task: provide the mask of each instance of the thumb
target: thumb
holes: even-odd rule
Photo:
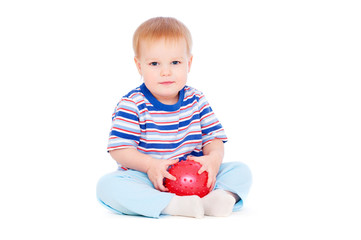
[[[167,165],[169,166],[172,165],[176,164],[179,160],[180,159],[172,159],[174,160],[169,160]]]
[[[201,174],[205,171],[207,171],[207,167],[206,169],[205,165],[202,165],[198,172],[198,174]]]

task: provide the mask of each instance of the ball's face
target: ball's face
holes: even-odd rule
[[[175,164],[169,169],[169,173],[178,178],[174,181],[167,179],[165,181],[165,185],[169,190],[169,192],[174,193],[179,196],[192,195],[198,195],[199,197],[203,197],[208,194],[210,190],[207,186],[208,174],[206,171],[201,174],[197,174],[201,166],[200,164],[194,161],[182,161]]]

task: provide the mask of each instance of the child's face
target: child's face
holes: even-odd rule
[[[186,42],[183,38],[176,41],[165,41],[165,39],[161,39],[150,43],[146,42],[141,42],[140,47],[140,56],[135,58],[135,62],[139,72],[143,77],[146,86],[157,100],[165,104],[175,104],[178,100],[178,92],[186,85],[188,73],[189,73],[193,57],[188,55],[187,50]]]

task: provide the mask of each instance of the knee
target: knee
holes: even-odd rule
[[[108,174],[100,178],[97,184],[96,189],[96,194],[98,199],[102,199],[107,192],[109,192],[112,184],[112,182],[114,179],[114,178],[113,174]]]
[[[235,168],[236,168],[240,175],[249,180],[249,182],[252,182],[252,173],[249,167],[247,167],[249,166],[243,163],[239,162],[237,163]]]
[[[245,176],[249,176],[251,179],[252,175],[250,168],[249,169],[248,165],[245,164],[240,162],[236,162],[235,167],[240,173],[241,174]]]
[[[252,174],[250,168],[245,164],[241,162],[228,162],[223,164],[227,173],[227,171],[231,171],[233,172],[238,176],[242,176],[242,179],[247,179],[247,181],[252,182]]]
[[[96,195],[98,199],[101,199],[101,196],[104,194],[102,194],[104,191],[105,185],[106,187],[107,178],[108,177],[105,176],[101,177],[98,181],[98,182],[96,186]]]

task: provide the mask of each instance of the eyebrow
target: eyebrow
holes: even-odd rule
[[[159,59],[157,58],[146,58],[145,60],[146,62],[151,61],[159,61]],[[182,57],[173,57],[170,59],[182,60],[183,62],[184,58]]]

